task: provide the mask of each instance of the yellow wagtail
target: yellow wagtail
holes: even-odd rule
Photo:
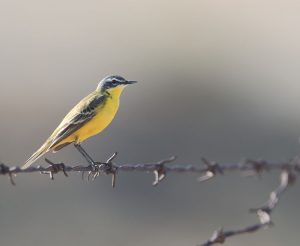
[[[129,81],[120,76],[109,76],[100,81],[95,91],[94,91],[84,98],[69,112],[47,140],[26,162],[22,168],[24,169],[28,167],[44,154],[50,150],[55,152],[72,143],[73,143],[77,150],[83,155],[90,165],[95,166],[95,164],[93,160],[79,144],[88,138],[97,134],[104,130],[111,122],[115,116],[118,109],[120,96],[125,86],[135,83],[137,81]]]

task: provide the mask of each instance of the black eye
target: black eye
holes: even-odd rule
[[[111,88],[118,86],[119,85],[119,81],[115,80],[111,80],[110,84],[109,82],[109,87],[113,87]]]
[[[112,85],[116,86],[117,84],[118,86],[118,81],[116,80],[112,80]]]

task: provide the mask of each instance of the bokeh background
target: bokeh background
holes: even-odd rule
[[[0,115],[0,161],[10,165],[21,165],[48,136],[72,106],[96,87],[97,81],[109,74],[119,74],[129,79],[138,80],[138,84],[125,90],[119,113],[109,128],[99,135],[85,142],[84,146],[98,160],[104,160],[114,152],[119,151],[118,163],[134,163],[155,161],[175,154],[179,156],[177,164],[201,165],[200,156],[227,163],[239,161],[242,157],[259,158],[279,161],[288,159],[298,154],[300,129],[300,57],[300,1],[255,0],[251,1],[228,0],[176,1],[153,0],[133,1],[72,1],[0,0]],[[68,179],[58,174],[54,182],[41,175],[21,175],[16,178],[17,186],[13,187],[6,178],[0,178],[0,231],[1,245],[46,245],[165,246],[196,245],[206,240],[217,227],[238,228],[257,221],[256,216],[248,214],[248,208],[261,205],[278,182],[278,172],[258,178],[245,178],[235,174],[229,174],[201,184],[196,181],[197,175],[171,175],[157,187],[152,188],[153,175],[140,173],[120,173],[115,190],[110,187],[110,177],[104,176],[91,183],[81,181],[80,175],[73,174]],[[297,245],[300,222],[298,217],[299,189],[296,184],[285,196],[273,216],[276,225],[273,229],[230,239],[226,245]],[[58,153],[46,155],[53,161],[79,164],[85,162],[73,147],[67,147]],[[41,158],[36,164],[45,164]]]

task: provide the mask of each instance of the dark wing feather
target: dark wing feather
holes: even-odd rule
[[[95,116],[96,112],[96,107],[103,103],[106,98],[104,95],[99,95],[91,93],[88,97],[84,99],[75,106],[65,118],[61,123],[56,132],[51,135],[51,144],[50,148],[52,148],[64,139],[66,138],[79,129],[88,122]]]

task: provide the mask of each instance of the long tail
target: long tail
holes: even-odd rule
[[[31,165],[38,159],[47,152],[49,151],[49,146],[50,148],[51,143],[50,141],[46,141],[37,151],[33,154],[32,155],[25,163],[21,168],[24,169],[28,168]]]

